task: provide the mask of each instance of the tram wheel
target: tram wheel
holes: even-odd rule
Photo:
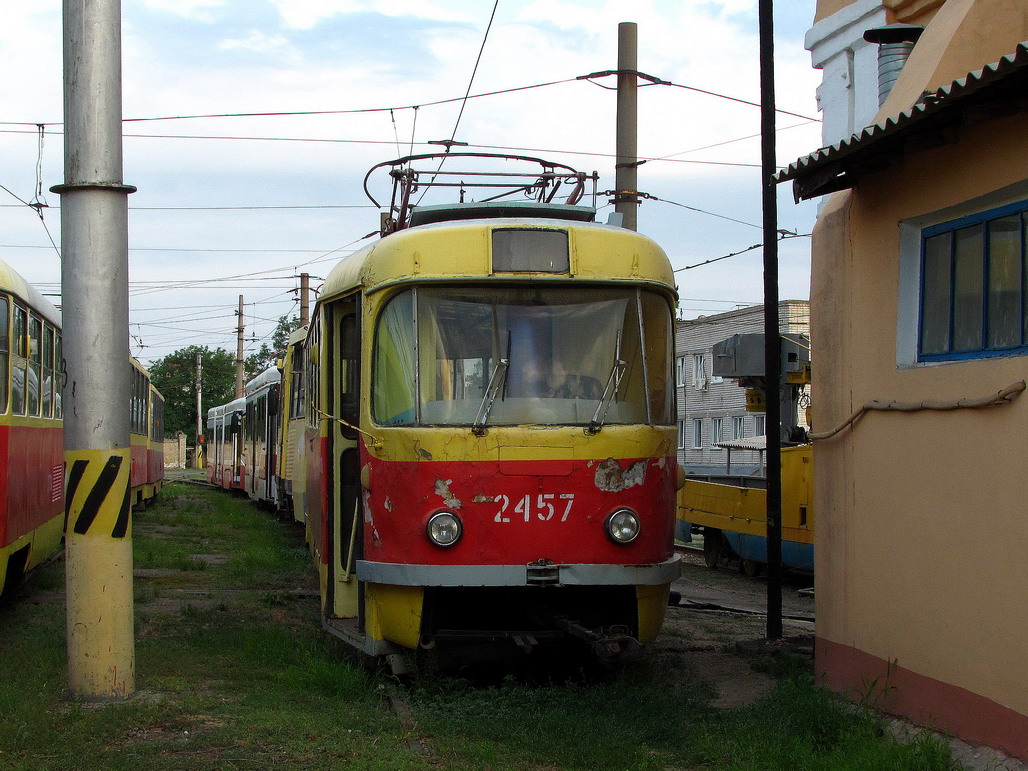
[[[704,560],[707,567],[712,569],[716,569],[719,556],[722,536],[721,531],[713,528],[704,528]]]
[[[746,576],[752,578],[760,575],[763,569],[763,563],[753,560],[743,559],[741,560],[740,571]]]

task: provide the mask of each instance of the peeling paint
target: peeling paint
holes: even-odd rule
[[[419,446],[416,449],[417,454],[422,460],[426,460],[431,461],[433,458],[432,454]]]
[[[662,456],[657,460],[656,464],[658,468],[663,469],[665,466],[667,461],[666,457]]]
[[[449,485],[452,484],[452,480],[447,480],[437,479],[435,485],[435,493],[442,498],[445,505],[456,510],[462,508],[462,503],[450,490]]]
[[[594,481],[596,487],[600,490],[606,492],[619,492],[644,483],[647,464],[647,460],[640,460],[630,466],[626,469],[622,469],[617,461],[611,457],[597,465]]]
[[[365,490],[363,493],[363,518],[365,523],[373,523],[373,515],[370,497],[370,492]]]
[[[392,513],[393,509],[393,505],[390,498],[387,496],[384,502],[384,509]]]
[[[380,536],[377,530],[373,528],[372,537],[372,542],[375,547],[382,547],[382,542]]]
[[[494,502],[495,497],[486,495],[480,493],[473,498],[471,502],[478,503],[483,503]]]

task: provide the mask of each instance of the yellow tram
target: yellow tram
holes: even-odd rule
[[[296,518],[305,521],[320,577],[324,626],[370,655],[446,645],[530,650],[551,641],[582,640],[601,656],[612,656],[654,639],[662,626],[669,588],[681,567],[673,550],[676,490],[683,480],[676,462],[673,357],[674,280],[667,256],[653,241],[635,232],[594,222],[595,208],[577,205],[586,176],[548,162],[523,189],[532,199],[516,203],[503,200],[423,207],[408,205],[419,178],[412,166],[430,156],[413,156],[393,162],[392,177],[400,183],[379,241],[343,260],[330,272],[319,297],[305,338],[292,343],[286,361],[303,363],[303,375],[290,377],[290,386],[303,382],[304,439],[289,441],[305,472]],[[569,203],[555,203],[553,193],[563,181],[574,190]]]

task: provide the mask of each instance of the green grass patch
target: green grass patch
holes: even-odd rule
[[[812,685],[808,662],[752,659],[753,666],[781,678],[777,689],[754,705],[728,711],[711,707],[714,690],[693,671],[688,654],[643,655],[636,663],[605,673],[578,673],[573,680],[494,676],[491,687],[446,677],[421,677],[404,693],[410,713],[397,714],[383,697],[396,689],[393,680],[321,629],[316,575],[298,528],[278,522],[274,516],[221,491],[172,484],[155,506],[134,516],[136,695],[122,702],[99,707],[67,698],[62,562],[44,567],[26,582],[26,597],[0,610],[0,650],[6,673],[0,685],[0,769],[38,770],[78,768],[131,769],[421,769],[922,769],[932,771],[951,768],[945,746],[931,738],[904,745],[890,738],[879,719]]]

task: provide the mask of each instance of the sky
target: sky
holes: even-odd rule
[[[426,143],[453,137],[475,151],[507,150],[545,158],[600,175],[599,190],[614,188],[615,77],[577,80],[578,76],[617,68],[617,24],[627,21],[638,24],[638,70],[672,84],[639,88],[639,190],[650,196],[639,209],[639,230],[662,245],[676,270],[683,319],[762,302],[761,249],[691,268],[761,243],[759,109],[759,84],[756,0],[499,0],[490,26],[493,0],[126,0],[122,9],[124,176],[139,191],[129,196],[130,350],[145,364],[194,343],[235,352],[238,298],[242,294],[247,355],[269,341],[278,317],[297,314],[299,273],[310,273],[315,288],[341,257],[368,243],[379,222],[378,210],[363,194],[363,178],[373,164],[439,148]],[[48,189],[63,182],[61,0],[6,5],[0,30],[0,57],[6,73],[0,93],[0,258],[60,305],[60,197]],[[779,0],[775,13],[775,48],[778,162],[782,167],[822,145],[815,90],[821,80],[802,44],[814,14],[814,0]],[[779,227],[797,234],[780,242],[780,298],[807,299],[809,290],[809,255],[815,203],[793,204],[789,184],[779,188]],[[599,221],[613,208],[601,197]]]

